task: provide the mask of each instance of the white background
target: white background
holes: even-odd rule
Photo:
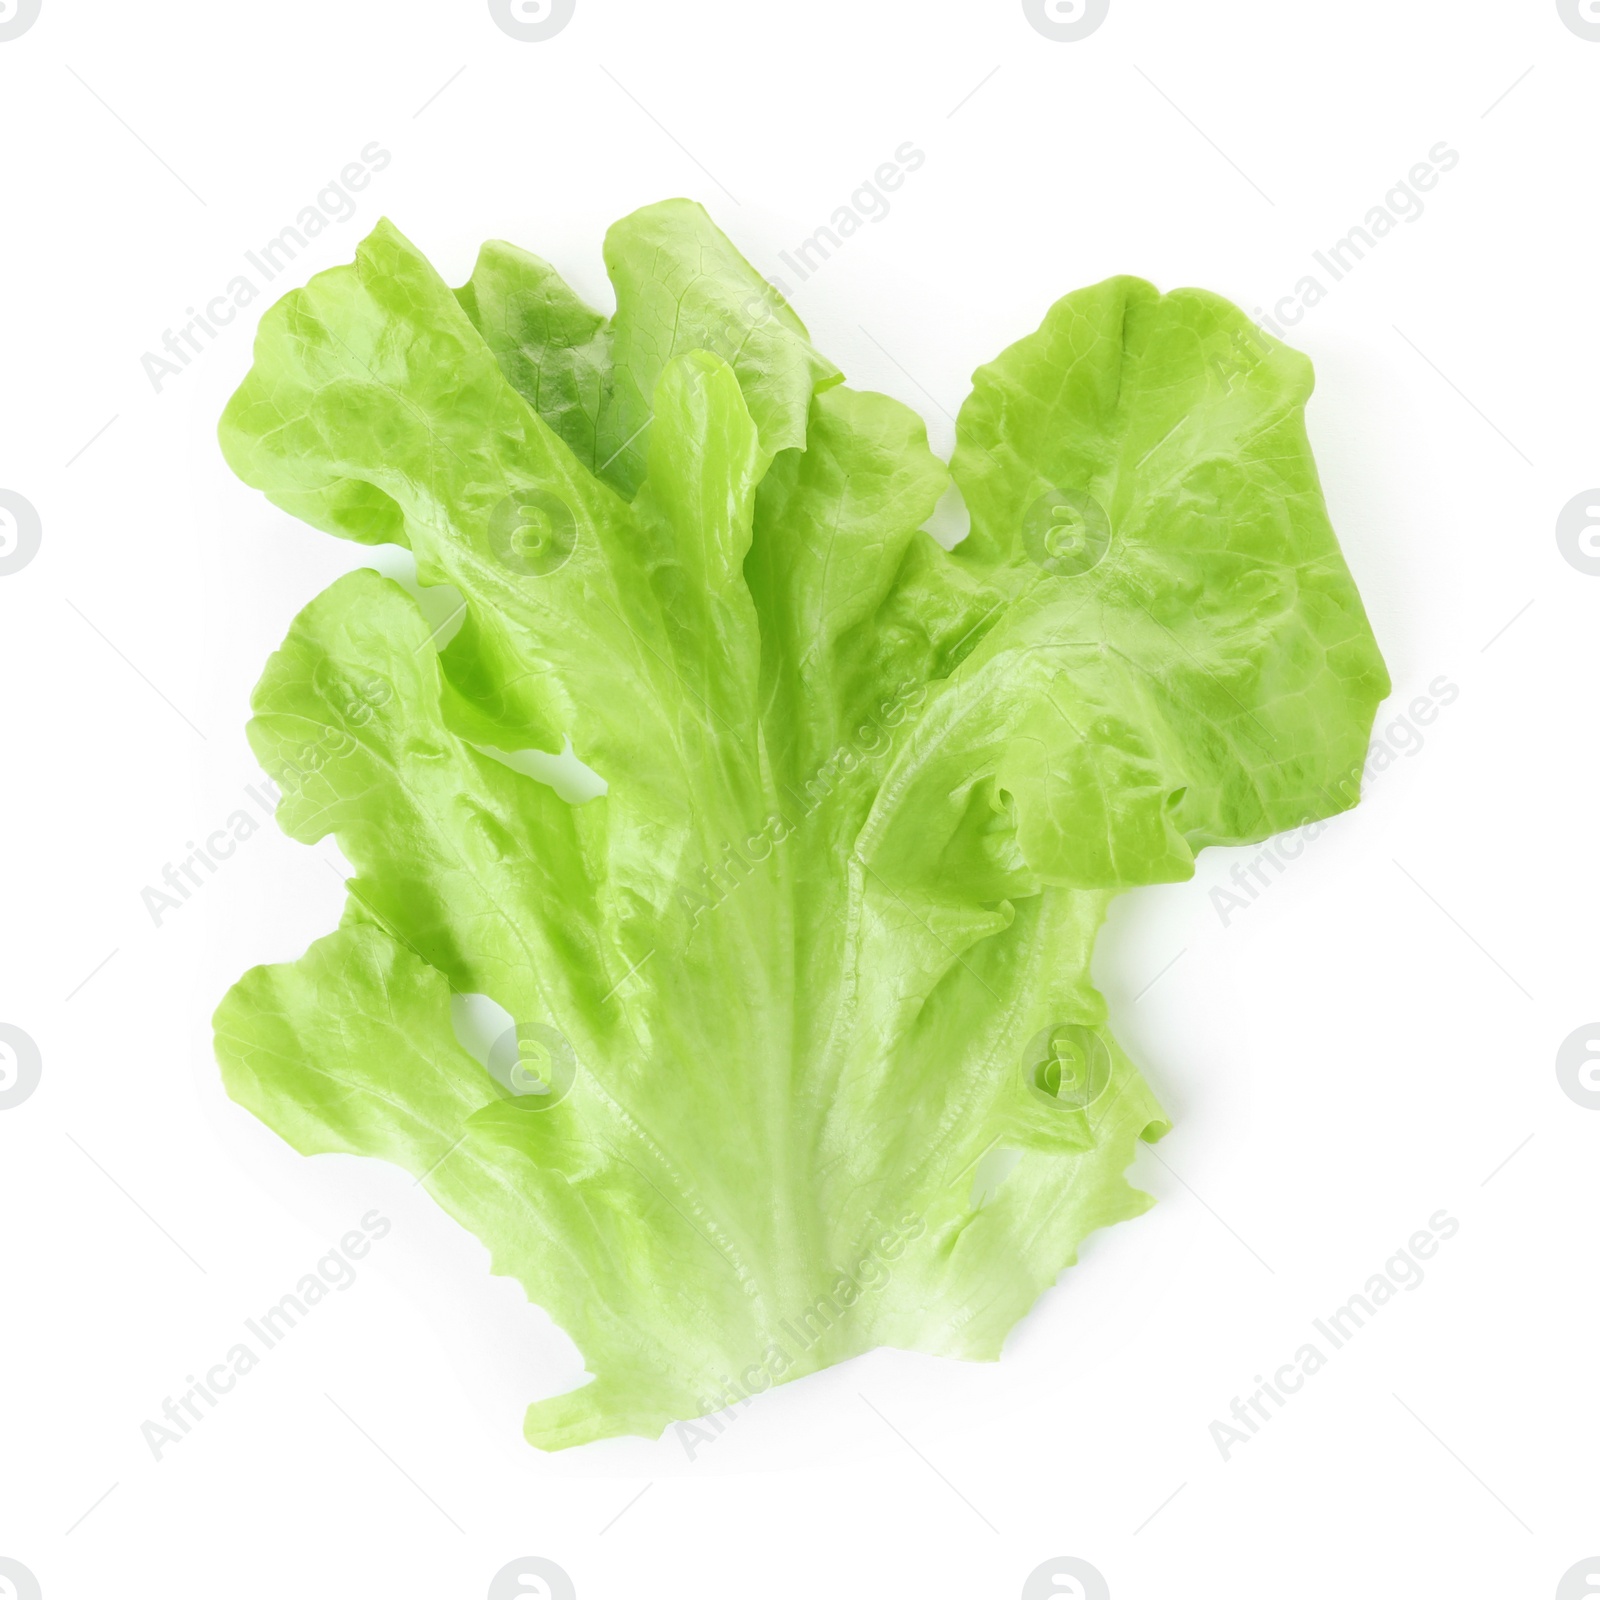
[[[513,1557],[557,1561],[582,1598],[1014,1595],[1049,1557],[1091,1561],[1114,1597],[1554,1596],[1564,1571],[1600,1551],[1595,1358],[1599,1116],[1562,1092],[1553,1065],[1561,1039],[1596,1016],[1593,654],[1600,581],[1562,560],[1553,532],[1560,507],[1598,481],[1595,185],[1600,47],[1565,26],[1555,4],[1120,0],[1086,41],[1049,42],[1015,4],[586,0],[557,39],[517,43],[476,3],[45,3],[35,26],[0,48],[0,483],[38,508],[41,552],[0,584],[5,773],[0,1017],[38,1042],[41,1085],[0,1123],[0,1555],[26,1564],[45,1596],[480,1596]],[[1440,140],[1460,163],[1289,335],[1317,364],[1309,424],[1335,521],[1397,686],[1383,729],[1441,674],[1460,692],[1349,813],[1226,926],[1211,896],[1235,860],[1208,854],[1194,882],[1125,897],[1097,957],[1115,1028],[1173,1115],[1175,1132],[1134,1170],[1159,1205],[1098,1237],[988,1367],[882,1352],[773,1393],[692,1462],[671,1435],[542,1456],[520,1440],[524,1404],[579,1380],[576,1352],[401,1173],[339,1157],[302,1161],[219,1092],[206,1019],[248,965],[293,957],[339,915],[338,857],[264,829],[158,928],[139,896],[259,780],[243,735],[249,690],[296,609],[363,553],[292,522],[226,473],[213,434],[266,296],[157,394],[140,361],[374,140],[394,159],[272,288],[337,262],[386,213],[457,283],[486,237],[538,251],[606,306],[599,242],[613,218],[669,194],[698,197],[759,268],[790,279],[798,311],[850,379],[918,406],[943,451],[970,374],[1067,291],[1123,270],[1269,309]],[[159,1463],[140,1429],[372,1207],[393,1221],[350,1290],[332,1296]],[[1460,1231],[1287,1406],[1225,1462],[1208,1429],[1442,1207]],[[779,263],[907,139],[927,153],[888,214],[799,286]]]

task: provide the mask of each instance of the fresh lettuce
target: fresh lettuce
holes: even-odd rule
[[[460,591],[463,625],[442,651],[406,590],[365,568],[341,578],[300,613],[256,691],[250,742],[281,788],[281,825],[306,844],[332,834],[355,869],[341,926],[296,961],[247,973],[216,1013],[217,1048],[229,1093],[302,1152],[358,1152],[408,1168],[575,1339],[593,1380],[528,1408],[526,1436],[546,1449],[665,1427],[882,1344],[987,1360],[1092,1230],[1145,1209],[1123,1170],[1168,1123],[1111,1032],[1089,961],[1109,901],[1120,889],[1187,878],[1203,844],[1244,844],[1349,806],[1386,674],[1327,517],[1303,424],[1311,367],[1214,295],[1119,278],[1073,294],[976,376],[948,471],[904,404],[845,386],[794,314],[693,203],[669,200],[622,220],[605,241],[617,310],[604,319],[539,258],[493,243],[457,291],[386,221],[339,267],[279,302],[263,319],[250,374],[224,413],[221,442],[238,476],[294,515],[343,538],[409,547],[421,582]],[[521,1053],[485,1066],[457,1040],[451,997],[482,994],[516,1018]],[[607,787],[580,805],[502,757],[568,743]],[[971,515],[971,534],[948,553],[922,529],[953,475]]]

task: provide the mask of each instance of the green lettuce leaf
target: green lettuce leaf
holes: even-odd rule
[[[464,622],[444,650],[403,588],[367,569],[349,573],[303,610],[256,691],[250,734],[296,840],[334,837],[355,871],[342,924],[294,963],[253,969],[217,1010],[217,1049],[228,1091],[300,1151],[372,1155],[411,1170],[578,1343],[592,1381],[528,1408],[526,1436],[546,1449],[663,1428],[881,1345],[987,1360],[1092,1231],[1149,1205],[1123,1178],[1138,1142],[1166,1131],[1164,1115],[1112,1034],[1088,969],[1098,928],[1119,889],[1188,877],[1204,844],[1249,842],[1349,806],[1386,674],[1327,519],[1303,424],[1310,366],[1216,297],[1120,279],[1069,296],[975,379],[951,469],[973,517],[970,537],[947,553],[922,528],[951,478],[914,413],[889,397],[847,389],[796,318],[695,205],[672,200],[623,220],[606,240],[618,308],[609,319],[581,304],[548,264],[508,245],[486,245],[469,284],[452,291],[391,224],[269,312],[220,434],[233,469],[277,504],[339,537],[408,546],[422,582],[459,589]],[[574,805],[506,757],[568,745],[606,781],[604,796]],[[517,1023],[485,1063],[458,1041],[452,1004],[488,995]]]

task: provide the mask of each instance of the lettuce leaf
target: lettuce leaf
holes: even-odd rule
[[[526,1437],[546,1449],[662,1428],[883,1344],[986,1360],[1092,1231],[1149,1205],[1123,1178],[1137,1144],[1167,1130],[1160,1107],[1110,1032],[1089,962],[1109,901],[1119,889],[1189,877],[1199,847],[1250,842],[1349,806],[1386,674],[1326,515],[1303,423],[1311,367],[1215,296],[1118,278],[1058,301],[1041,326],[977,373],[949,472],[905,405],[846,387],[796,317],[693,203],[669,200],[621,221],[605,242],[617,310],[603,318],[534,255],[492,243],[456,291],[391,224],[263,317],[251,371],[220,424],[228,462],[276,504],[336,536],[411,549],[421,582],[460,590],[464,623],[443,651],[405,590],[368,569],[348,573],[301,612],[256,691],[250,741],[283,792],[281,826],[307,844],[333,834],[355,871],[342,924],[295,962],[250,971],[217,1010],[216,1044],[228,1092],[301,1151],[368,1154],[411,1170],[580,1346],[592,1381],[528,1408]],[[517,1020],[516,1052],[485,1064],[457,1040],[451,999],[486,994]],[[575,805],[504,757],[571,746],[606,782],[604,796]],[[953,473],[972,515],[971,536],[947,553],[922,529]]]

